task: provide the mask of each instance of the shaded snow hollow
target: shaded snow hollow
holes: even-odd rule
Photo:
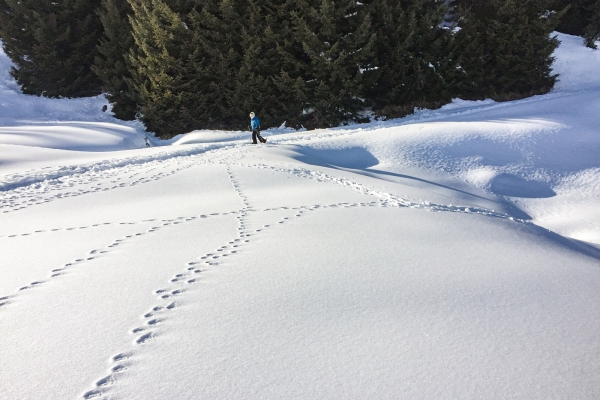
[[[600,99],[599,52],[584,48],[580,39],[562,35],[554,70],[562,75],[554,93],[508,103],[455,101],[437,111],[422,110],[404,119],[298,133],[284,127],[266,131],[267,145],[250,145],[248,132],[196,131],[146,149],[140,124],[124,123],[101,111],[105,99],[48,99],[22,95],[8,75],[9,61],[0,53],[0,360],[0,397],[10,399],[195,399],[368,398],[505,399],[600,398],[600,178]]]

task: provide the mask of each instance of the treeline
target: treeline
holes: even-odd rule
[[[256,111],[265,127],[277,126],[286,121],[288,126],[313,128],[334,126],[351,121],[364,121],[369,112],[386,119],[411,113],[415,107],[437,108],[454,98],[510,100],[549,92],[557,79],[551,74],[552,53],[558,42],[549,34],[558,27],[569,33],[584,36],[587,44],[593,47],[600,28],[600,0],[361,0],[103,0],[0,0],[0,34],[5,50],[16,66],[11,72],[25,93],[56,97],[77,97],[105,93],[117,118],[142,120],[148,129],[163,138],[201,128],[238,129],[247,127],[248,111]]]
[[[557,30],[564,33],[583,37],[585,41],[586,46],[595,49],[597,48],[595,42],[598,40],[600,32],[600,0],[554,0],[551,4],[551,8],[559,10],[565,10],[564,14],[560,19]]]

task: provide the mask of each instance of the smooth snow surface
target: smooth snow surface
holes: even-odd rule
[[[562,75],[554,93],[508,103],[455,101],[437,111],[424,110],[404,119],[298,133],[283,127],[266,131],[267,145],[250,145],[248,132],[196,131],[146,149],[142,127],[137,123],[124,123],[101,111],[105,99],[48,99],[22,95],[7,73],[11,63],[0,55],[0,399],[414,399],[599,399],[600,395],[600,87],[600,52],[585,49],[580,38],[558,35],[563,43],[556,53],[555,71]]]
[[[73,99],[51,99],[42,97],[21,95],[17,84],[9,75],[11,64],[2,49],[0,40],[0,145],[8,145],[12,147],[1,147],[2,154],[27,152],[12,146],[26,146],[56,149],[91,151],[109,151],[140,148],[145,145],[143,127],[139,122],[125,123],[112,117],[109,112],[102,112],[102,107],[109,104],[103,96]]]

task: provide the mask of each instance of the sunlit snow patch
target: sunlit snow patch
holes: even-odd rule
[[[3,144],[69,150],[94,151],[122,150],[140,148],[145,146],[143,136],[139,135],[134,128],[117,124],[104,122],[81,122],[62,122],[13,126],[0,126],[0,143]]]

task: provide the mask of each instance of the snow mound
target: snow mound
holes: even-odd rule
[[[251,134],[248,132],[228,131],[200,130],[177,136],[171,143],[173,145],[181,145],[205,143],[230,142],[249,138]]]
[[[104,96],[69,99],[54,99],[22,94],[18,85],[10,75],[12,63],[4,51],[0,41],[0,144],[83,151],[109,151],[126,150],[145,147],[145,129],[141,123],[136,121],[128,122],[119,120],[113,117],[110,111],[103,112],[103,107],[111,108]]]
[[[0,126],[0,139],[1,144],[50,148],[55,149],[87,151],[109,151],[141,148],[145,146],[144,138],[134,128],[107,122],[66,122],[16,126]]]

